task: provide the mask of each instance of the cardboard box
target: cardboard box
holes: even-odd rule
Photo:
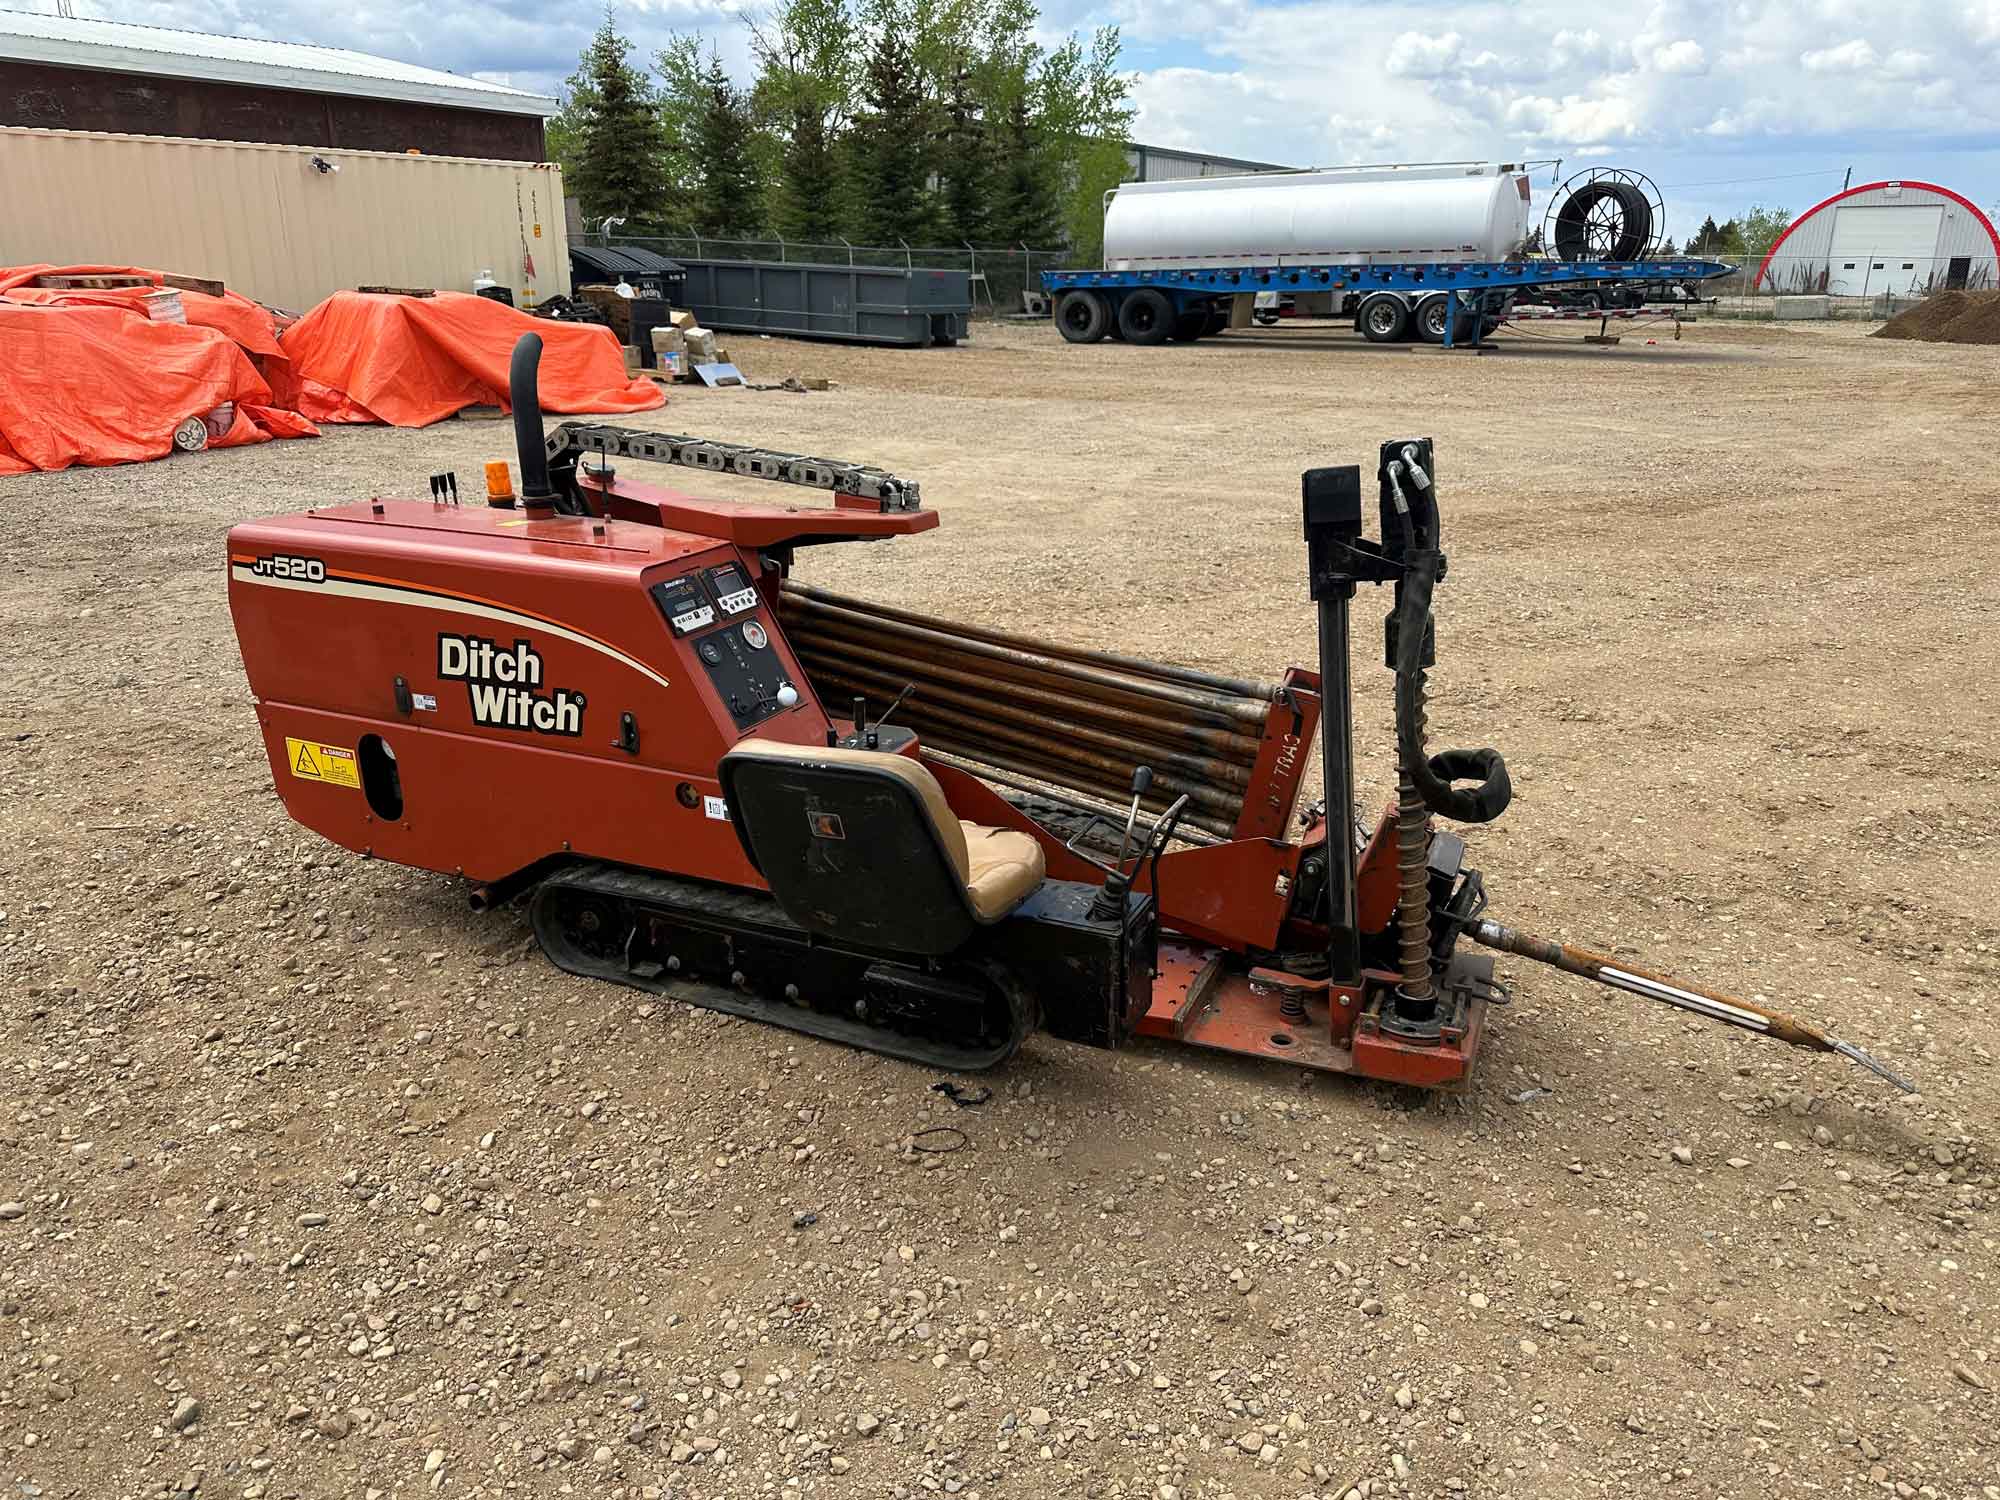
[[[681,330],[690,365],[717,361],[717,341],[713,331],[691,325]]]
[[[640,351],[637,347],[627,344],[621,346],[626,370],[628,374],[635,374],[642,368]]]

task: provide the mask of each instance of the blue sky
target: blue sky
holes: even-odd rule
[[[1138,111],[1134,139],[1298,166],[1398,160],[1563,158],[1563,170],[1613,164],[1646,172],[1665,189],[1671,233],[1681,239],[1708,214],[1725,219],[1758,202],[1801,210],[1838,189],[1850,166],[1856,183],[1896,177],[1941,182],[1995,215],[2000,194],[2000,0],[1802,0],[1645,0],[1623,7],[1573,0],[1371,0],[1360,4],[1315,0],[1043,0],[1046,37],[1105,24],[1121,25]],[[82,0],[80,14],[351,47],[554,92],[602,13],[595,0],[432,0],[420,8],[367,0],[333,6],[276,0],[134,0],[114,6]],[[619,22],[647,55],[676,29],[713,38],[729,65],[748,76],[747,20],[766,9],[761,0],[620,0]]]

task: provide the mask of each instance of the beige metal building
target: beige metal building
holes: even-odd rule
[[[545,161],[544,123],[556,101],[503,84],[342,49],[0,9],[0,176],[7,200],[0,216],[0,263],[127,264],[211,277],[267,303],[302,311],[337,290],[370,284],[463,289],[486,269],[524,305],[570,289],[560,171]]]
[[[0,219],[0,266],[38,263],[132,265],[222,279],[229,288],[268,304],[302,312],[337,290],[368,284],[469,290],[482,269],[513,290],[518,307],[570,289],[561,174],[552,164],[0,127],[0,158],[7,163],[8,204]]]

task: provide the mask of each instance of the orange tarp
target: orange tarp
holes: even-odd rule
[[[0,474],[149,460],[171,452],[174,429],[185,420],[234,402],[233,423],[209,443],[221,447],[262,442],[277,436],[315,436],[317,429],[294,412],[272,408],[272,391],[240,346],[209,328],[153,321],[118,306],[33,306],[0,298]]]
[[[0,297],[13,302],[71,306],[88,305],[122,307],[144,315],[143,296],[163,285],[160,272],[130,267],[41,265],[0,269]],[[257,303],[226,289],[220,297],[184,288],[179,293],[188,324],[216,329],[253,354],[269,358],[282,357],[272,313]],[[142,288],[69,289],[34,287],[34,279],[45,274],[143,276],[153,284]]]
[[[508,371],[513,348],[523,332],[537,332],[545,342],[538,377],[542,409],[558,413],[625,413],[660,407],[666,398],[656,383],[628,376],[617,337],[604,326],[540,320],[490,299],[442,290],[430,298],[341,291],[311,310],[283,335],[282,350],[288,365],[272,370],[278,400],[318,422],[385,422],[398,426],[425,426],[473,405],[508,407]]]

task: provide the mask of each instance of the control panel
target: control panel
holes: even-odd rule
[[[801,694],[789,678],[779,652],[773,646],[766,626],[752,614],[760,601],[740,564],[732,562],[670,579],[653,586],[651,592],[675,639],[686,639],[739,730],[746,729],[799,702]]]
[[[652,592],[675,637],[680,638],[713,624],[716,614],[697,578],[690,574],[654,586]]]
[[[710,591],[723,614],[732,617],[743,614],[755,608],[758,602],[756,590],[745,576],[741,567],[734,562],[705,570]]]

